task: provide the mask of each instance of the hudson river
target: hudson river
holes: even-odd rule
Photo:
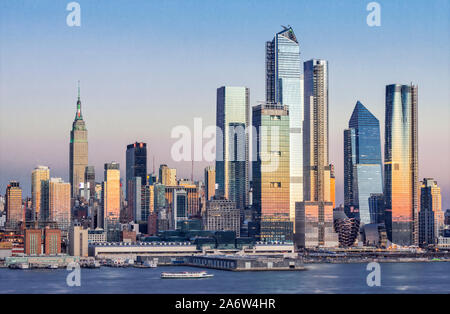
[[[0,293],[178,293],[182,294],[227,293],[266,293],[270,294],[283,293],[442,293],[450,293],[450,262],[431,262],[429,263],[381,263],[381,287],[369,287],[366,282],[366,278],[369,273],[366,269],[367,264],[309,264],[306,271],[241,272],[235,272],[206,269],[215,276],[207,279],[182,279],[176,280],[160,279],[160,272],[165,271],[199,271],[199,268],[179,266],[163,266],[155,269],[145,268],[115,268],[103,267],[99,269],[81,269],[81,287],[69,287],[66,283],[66,277],[70,272],[64,269],[54,270],[46,269],[20,270],[0,269]]]

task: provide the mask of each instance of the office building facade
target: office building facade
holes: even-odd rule
[[[370,219],[375,216],[370,212],[369,199],[371,194],[378,194],[383,193],[382,164],[381,155],[380,132],[379,120],[359,101],[357,101],[349,122],[349,128],[344,131],[344,182],[345,206],[353,206],[359,209],[360,219],[362,224],[376,223]]]
[[[256,220],[259,226],[259,238],[263,241],[292,241],[293,225],[290,214],[290,173],[289,134],[290,130],[289,125],[289,111],[287,106],[272,104],[262,104],[253,107],[252,124],[256,134],[252,135],[256,137],[253,142],[257,146],[252,148],[256,154],[256,160],[253,160],[253,164],[252,168],[253,174],[252,180],[253,186],[253,206]]]
[[[418,90],[416,85],[405,85],[393,84],[386,86],[386,109],[385,126],[384,191],[387,235],[390,241],[398,245],[417,245],[419,241],[418,222],[419,194],[418,167],[418,123],[417,125]]]
[[[217,194],[235,202],[238,209],[243,210],[248,203],[249,177],[249,138],[248,134],[249,130],[249,89],[245,87],[236,87],[224,86],[217,89],[216,118],[217,133],[216,134],[216,172]]]
[[[303,84],[302,65],[300,59],[300,49],[298,41],[292,28],[290,27],[284,27],[283,31],[278,32],[271,41],[266,42],[266,102],[279,104],[288,106],[289,112],[290,137],[290,219],[294,222],[295,212],[295,203],[303,200],[303,141],[302,137],[303,121]]]

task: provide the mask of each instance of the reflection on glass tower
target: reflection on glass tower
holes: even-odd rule
[[[382,170],[379,121],[373,114],[369,112],[365,106],[358,101],[355,107],[349,122],[349,129],[344,130],[344,187],[345,203],[346,207],[353,206],[359,210],[359,218],[363,224],[375,223],[374,219],[376,215],[370,211],[370,204],[369,199],[372,194],[379,194],[383,192],[382,181]],[[371,211],[375,211],[374,206]]]
[[[303,79],[301,71],[300,50],[298,41],[291,27],[284,27],[284,29],[275,35],[272,41],[266,42],[266,102],[271,103],[275,103],[288,106],[289,112],[290,134],[290,219],[294,222],[295,214],[295,202],[299,202],[303,200],[303,152],[302,133],[303,115]]]
[[[328,62],[324,60],[313,59],[304,63],[304,87],[305,91],[304,98],[305,107],[303,140],[304,202],[296,202],[295,229],[295,242],[297,247],[310,247],[323,246],[330,247],[338,245],[338,238],[333,225],[333,204],[331,200],[330,176],[331,168],[329,163],[328,126]]]
[[[418,245],[418,204],[419,200],[418,161],[417,116],[417,86],[393,84],[386,86],[385,146],[385,156],[384,177],[386,225],[389,240],[398,245]]]
[[[217,111],[216,124],[217,128],[216,157],[216,182],[218,185],[217,194],[235,202],[237,208],[243,211],[248,203],[248,191],[249,187],[248,164],[249,157],[248,148],[249,106],[249,89],[245,87],[233,87],[225,86],[217,89]]]
[[[289,111],[287,106],[272,104],[262,104],[253,107],[252,123],[254,128],[253,152],[256,152],[256,157],[253,161],[252,165],[253,199],[253,206],[255,210],[255,217],[259,224],[259,238],[263,241],[292,241],[293,227],[293,223],[290,219],[290,211],[289,196],[290,190],[289,167]]]

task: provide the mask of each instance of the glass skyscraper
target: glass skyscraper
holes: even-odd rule
[[[259,236],[262,241],[292,241],[293,237],[293,223],[290,219],[290,208],[289,197],[290,189],[289,168],[290,164],[289,159],[289,111],[287,106],[271,104],[264,104],[253,107],[252,123],[256,134],[253,134],[256,138],[253,149],[256,153],[256,160],[253,160],[252,174],[253,192],[253,206],[256,220],[259,226]]]
[[[272,41],[266,42],[266,102],[279,104],[288,106],[290,127],[290,219],[294,222],[295,214],[295,202],[299,202],[303,200],[303,144],[302,140],[303,114],[303,81],[300,57],[300,50],[298,41],[291,27],[284,27],[284,29],[275,35]]]
[[[327,60],[313,59],[304,63],[304,105],[303,155],[304,201],[296,202],[295,227],[295,242],[297,247],[314,247],[319,246],[332,247],[338,245],[338,238],[333,225],[333,205],[331,197],[331,189],[330,185],[331,167],[329,163],[328,126],[328,64]]]
[[[418,155],[417,120],[417,86],[393,84],[386,86],[385,137],[384,184],[386,227],[389,240],[398,245],[417,245],[419,241],[418,226],[419,183],[418,178]]]
[[[141,184],[145,186],[147,182],[147,147],[146,143],[140,142],[135,142],[135,143],[127,145],[126,156],[126,176],[127,190],[128,188],[128,182],[131,181],[135,177],[141,177]]]
[[[358,209],[361,222],[363,224],[375,223],[374,219],[376,215],[370,212],[369,198],[374,194],[379,194],[383,192],[381,150],[379,121],[361,102],[357,101],[349,122],[349,129],[344,130],[344,184],[345,206],[353,206]],[[372,210],[376,210],[373,206]]]
[[[216,124],[217,128],[216,143],[216,182],[218,185],[217,194],[235,202],[237,208],[243,211],[248,203],[249,177],[249,155],[248,144],[249,140],[248,136],[249,122],[249,89],[245,87],[234,87],[224,86],[217,89],[217,97]]]

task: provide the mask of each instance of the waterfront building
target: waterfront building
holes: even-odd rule
[[[243,210],[248,203],[249,175],[249,151],[248,147],[249,143],[249,89],[246,87],[238,87],[224,86],[217,89],[216,116],[216,124],[217,128],[216,139],[216,177],[217,189],[216,194],[224,197],[235,202],[238,209]]]
[[[94,229],[88,229],[88,244],[97,243],[102,243],[107,242],[107,235],[103,228],[96,228]]]
[[[88,229],[83,229],[83,227],[78,225],[74,225],[70,228],[69,237],[69,255],[74,256],[88,256]]]
[[[418,167],[418,131],[417,127],[418,89],[416,85],[405,85],[393,84],[386,86],[386,108],[385,127],[384,190],[387,235],[390,241],[398,245],[417,245],[419,241],[418,222],[419,192]]]
[[[203,217],[204,225],[204,230],[215,231],[235,231],[236,237],[240,237],[240,210],[236,208],[235,202],[222,198],[214,197],[206,202],[206,209],[205,213]]]
[[[40,255],[42,252],[42,231],[39,229],[25,229],[24,236],[24,251],[25,255]]]
[[[11,228],[18,228],[19,224],[24,222],[25,219],[24,214],[25,216],[24,208],[22,204],[22,190],[18,181],[10,181],[6,189],[5,198],[6,220],[6,225]]]
[[[159,172],[159,183],[160,183],[167,186],[175,186],[177,185],[176,174],[176,169],[174,168],[169,168],[167,165],[163,164],[164,165],[160,165]]]
[[[290,163],[289,170],[290,182],[289,186],[290,190],[290,217],[291,221],[295,222],[295,203],[303,201],[303,141],[302,137],[303,121],[303,85],[302,66],[300,58],[300,50],[299,43],[292,28],[283,26],[283,30],[275,34],[274,38],[270,41],[266,42],[266,102],[279,104],[288,106],[289,112],[289,145]]]
[[[287,106],[274,104],[261,104],[253,107],[253,113],[252,118],[253,128],[256,132],[253,150],[256,152],[256,160],[253,160],[253,175],[252,179],[253,187],[253,205],[255,217],[259,228],[258,237],[263,241],[292,241],[293,225],[290,214],[290,173],[289,134],[290,130],[289,125],[289,111]]]
[[[88,133],[85,122],[83,118],[81,110],[80,89],[78,84],[78,92],[77,109],[70,136],[69,159],[69,178],[72,189],[71,192],[71,197],[74,199],[78,197],[80,183],[84,182],[85,169],[88,164]]]
[[[60,254],[61,252],[61,230],[57,229],[53,229],[45,228],[44,231],[44,253],[47,255],[53,255]],[[68,191],[69,197],[69,202],[70,200],[70,187]]]
[[[216,174],[215,167],[211,166],[207,166],[209,167],[206,167],[204,172],[205,184],[205,194],[206,200],[210,200],[211,199],[215,196],[216,178]]]
[[[359,101],[357,101],[349,122],[349,128],[344,131],[344,184],[345,206],[353,206],[359,209],[360,219],[362,224],[376,223],[370,218],[376,215],[370,212],[369,199],[371,194],[383,194],[382,168],[380,134],[380,128],[378,119]]]
[[[31,182],[32,180],[31,190],[32,198],[32,202],[33,220],[38,220],[40,216],[41,194],[41,181],[45,180],[49,180],[50,175],[50,171],[48,167],[44,166],[38,166],[32,171]]]
[[[444,228],[444,213],[441,209],[441,197],[440,188],[435,180],[431,178],[424,178],[421,186],[419,220],[419,245],[425,247],[428,245],[435,244],[440,234],[440,230]]]
[[[296,202],[295,242],[297,247],[315,247],[320,246],[331,247],[338,246],[338,235],[334,232],[333,221],[333,205],[331,197],[330,181],[331,169],[329,161],[328,126],[328,62],[324,60],[312,59],[304,63],[304,107],[303,152],[303,195],[304,202]]]

